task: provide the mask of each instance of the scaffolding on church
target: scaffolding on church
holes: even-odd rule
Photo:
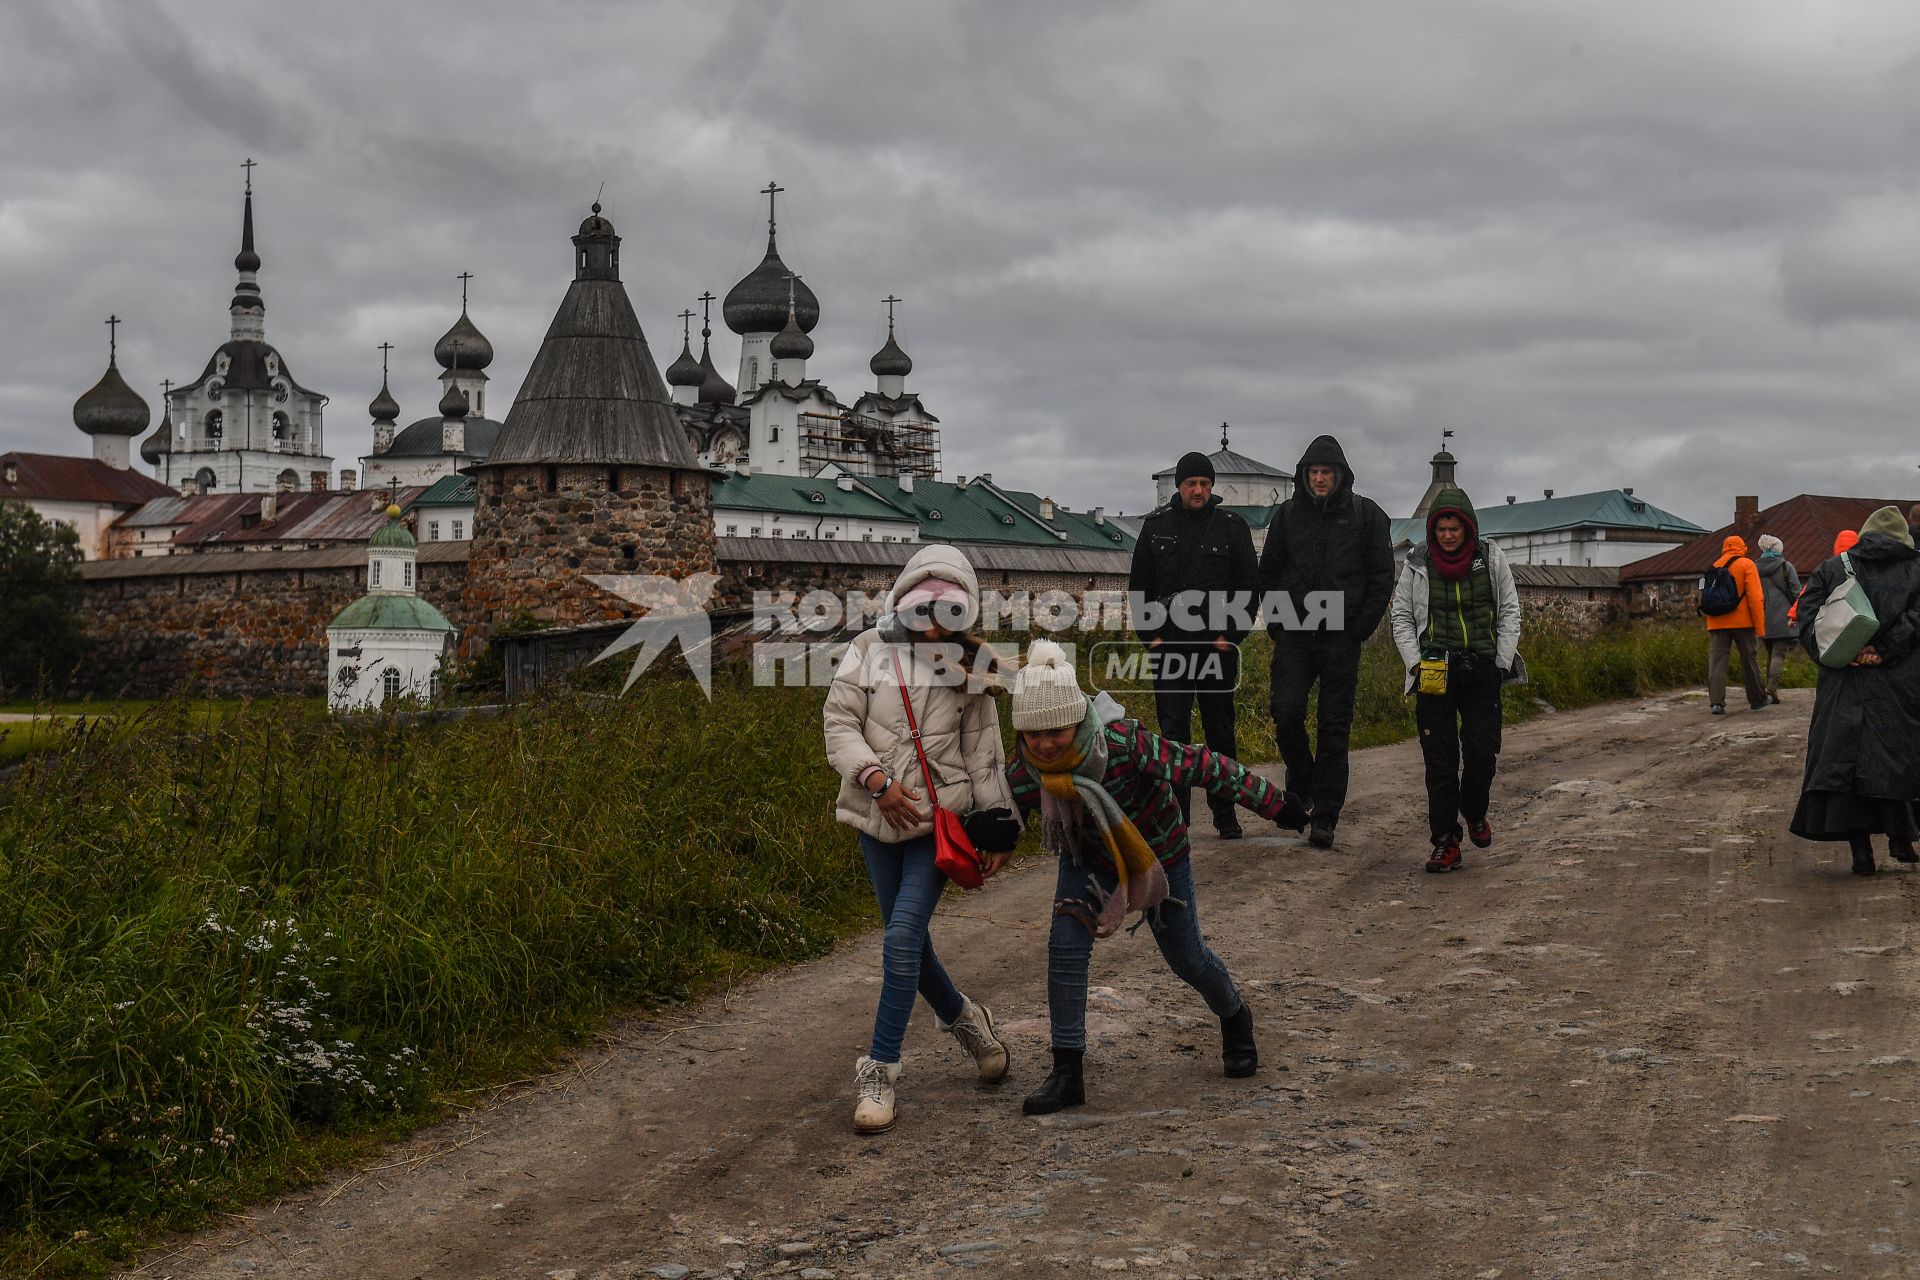
[[[853,475],[888,478],[909,474],[937,480],[941,467],[939,428],[929,422],[910,420],[889,421],[864,415],[800,414],[800,448],[803,471],[809,475],[831,461]]]

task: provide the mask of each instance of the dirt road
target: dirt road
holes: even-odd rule
[[[879,965],[873,937],[665,1023],[622,1027],[625,1046],[471,1120],[424,1134],[373,1171],[258,1212],[247,1224],[150,1260],[142,1274],[187,1277],[703,1277],[1086,1276],[1134,1270],[1160,1276],[1569,1277],[1919,1274],[1920,1047],[1912,931],[1920,879],[1903,867],[1856,880],[1843,846],[1812,846],[1787,837],[1811,693],[1791,692],[1784,707],[1711,719],[1697,694],[1547,716],[1509,732],[1495,795],[1496,846],[1449,877],[1423,874],[1418,749],[1410,743],[1359,755],[1342,848],[1328,855],[1285,835],[1196,847],[1202,924],[1255,1005],[1264,1067],[1251,1081],[1221,1078],[1216,1027],[1198,998],[1165,973],[1145,932],[1096,949],[1087,1108],[1024,1119],[1018,1103],[1045,1073],[1044,940],[1053,869],[1034,864],[941,911],[935,935],[958,982],[997,1011],[1014,1047],[1014,1078],[988,1091],[922,1007],[907,1044],[899,1128],[874,1140],[850,1132],[851,1070],[870,1025]]]

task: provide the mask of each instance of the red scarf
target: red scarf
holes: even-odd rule
[[[1461,512],[1449,509],[1432,511],[1428,519],[1428,554],[1435,571],[1442,580],[1452,582],[1464,580],[1470,571],[1477,554],[1477,529],[1474,522]],[[1466,535],[1458,550],[1450,553],[1442,548],[1433,532],[1434,523],[1441,515],[1451,515],[1462,522],[1466,530]]]

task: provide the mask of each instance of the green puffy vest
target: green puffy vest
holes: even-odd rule
[[[1497,602],[1490,569],[1482,552],[1463,580],[1449,583],[1429,564],[1429,615],[1425,645],[1429,648],[1468,652],[1492,656],[1497,655]]]

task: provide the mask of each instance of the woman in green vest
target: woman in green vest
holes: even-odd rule
[[[1416,718],[1424,760],[1432,848],[1425,869],[1442,873],[1462,866],[1460,842],[1464,833],[1480,849],[1491,846],[1490,794],[1501,737],[1503,683],[1525,680],[1524,664],[1517,655],[1522,613],[1511,569],[1498,547],[1480,540],[1474,508],[1464,491],[1450,486],[1440,492],[1427,518],[1427,541],[1408,552],[1389,610],[1393,638],[1408,671],[1406,691],[1417,695]]]

